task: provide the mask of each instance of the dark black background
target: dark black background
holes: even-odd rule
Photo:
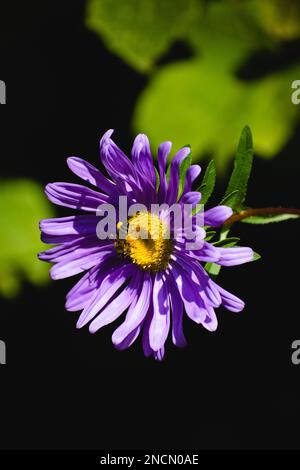
[[[144,358],[139,340],[130,350],[120,353],[114,349],[110,339],[114,326],[107,327],[95,335],[75,328],[77,314],[64,311],[64,296],[75,280],[53,282],[42,289],[26,285],[17,300],[1,300],[0,317],[0,338],[7,342],[7,366],[0,366],[0,449],[125,449],[151,448],[156,449],[299,448],[300,393],[300,367],[291,363],[291,342],[300,338],[298,251],[300,228],[298,220],[285,223],[261,227],[239,224],[233,231],[263,256],[262,261],[239,267],[224,269],[218,280],[223,286],[246,300],[246,309],[238,315],[219,309],[219,326],[217,332],[210,333],[189,321],[184,325],[189,347],[181,351],[168,343],[166,360],[161,364]],[[1,2],[0,33],[0,78],[7,84],[7,105],[0,108],[0,139],[1,177],[30,177],[42,183],[75,179],[66,168],[65,160],[70,155],[80,156],[98,165],[98,140],[103,132],[112,127],[116,129],[115,139],[124,150],[129,151],[133,136],[129,127],[135,99],[148,81],[106,50],[100,39],[84,27],[84,1],[62,2]],[[248,200],[252,206],[299,206],[299,171],[300,137],[299,128],[282,153],[270,162],[257,158],[249,187]],[[253,59],[242,73],[254,77],[281,62],[294,61],[299,55],[298,44],[284,50],[284,58]],[[182,58],[190,52],[178,43],[164,59],[165,62]],[[219,179],[220,195],[225,182]],[[65,215],[65,211],[58,209],[57,214]]]

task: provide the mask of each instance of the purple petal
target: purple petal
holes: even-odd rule
[[[218,290],[221,296],[222,301],[222,305],[227,309],[234,312],[239,312],[243,310],[245,305],[243,301],[234,295],[224,289],[215,283],[214,284],[215,286]]]
[[[221,303],[221,299],[220,295],[218,291],[213,284],[208,274],[200,264],[194,260],[187,257],[186,255],[179,254],[172,257],[182,269],[184,269],[189,279],[190,284],[201,298],[205,307],[209,306],[218,307]]]
[[[193,182],[194,182],[201,172],[201,167],[198,165],[191,165],[188,169],[186,173],[186,177],[183,194],[187,193],[185,192],[190,192],[192,189]]]
[[[104,135],[100,141],[100,153],[102,161],[107,171],[110,175],[115,181],[120,181],[120,178],[133,182],[133,183],[138,181],[138,176],[133,164],[122,151],[113,141],[110,137],[112,136],[113,130],[108,130]]]
[[[153,351],[153,350],[150,345],[149,340],[149,330],[151,322],[153,318],[153,304],[152,304],[149,309],[147,316],[144,323],[143,331],[143,335],[142,342],[144,355],[147,357],[151,356],[155,358],[155,360],[162,361],[164,357],[164,353],[165,349],[163,345],[158,351]]]
[[[154,168],[153,160],[150,148],[149,140],[145,134],[139,134],[135,139],[133,144],[132,151],[132,160],[139,172],[142,177],[142,181],[146,184],[151,183],[154,190],[156,186],[156,176]]]
[[[166,170],[166,168],[167,158],[170,152],[172,146],[172,142],[166,141],[161,144],[158,149],[158,165],[160,181],[159,192],[159,202],[163,202],[165,198],[167,189]]]
[[[191,233],[187,233],[187,227],[184,226],[180,227],[174,227],[173,233],[173,237],[175,240],[175,245],[178,249],[182,250],[183,249],[191,253],[195,253],[197,256],[201,254],[206,242],[204,240],[206,235],[206,231],[198,225],[192,224],[192,227],[189,227],[189,230],[192,229]],[[194,246],[196,242],[197,244],[192,250],[189,244],[193,242]]]
[[[191,319],[197,323],[202,323],[205,319],[207,315],[207,310],[199,294],[196,290],[193,281],[191,284],[190,280],[185,271],[180,265],[173,261],[170,267],[170,271],[173,276],[178,290],[184,305],[187,314]]]
[[[144,355],[147,357],[151,356],[153,353],[153,351],[150,345],[149,338],[149,331],[150,325],[152,321],[153,315],[153,305],[152,296],[151,298],[149,307],[144,323],[143,330],[142,343]]]
[[[95,315],[101,310],[117,291],[126,281],[129,278],[135,273],[137,268],[133,264],[128,264],[112,270],[104,279],[99,287],[97,292],[95,296],[92,300],[90,304],[84,309],[79,318],[77,324],[77,328],[81,328],[94,318]]]
[[[221,303],[221,297],[218,290],[205,271],[203,267],[192,261],[191,265],[184,261],[184,257],[180,257],[180,265],[185,270],[187,270],[188,275],[188,279],[190,279],[190,287],[193,288],[193,287],[201,306],[202,304],[202,313],[204,314],[204,318],[200,321],[195,320],[196,322],[201,323],[204,327],[210,331],[216,331],[218,323],[213,307],[218,307]],[[194,282],[198,283],[198,288],[194,286]],[[178,265],[176,263],[176,269]]]
[[[220,226],[231,216],[233,212],[231,208],[227,206],[224,206],[220,205],[208,210],[204,212],[204,222],[206,226],[216,227]]]
[[[39,225],[42,232],[48,235],[79,235],[96,233],[96,226],[99,219],[97,216],[83,215],[75,215],[66,217],[45,219],[41,220]]]
[[[99,314],[92,322],[89,327],[90,333],[94,333],[107,324],[111,323],[119,317],[128,307],[132,303],[136,297],[138,289],[139,274],[135,275],[121,293],[110,302],[108,304]]]
[[[91,301],[94,296],[99,285],[99,266],[97,265],[91,269],[83,276],[81,278],[70,291],[67,295],[66,300],[65,306],[66,310],[71,311],[79,311],[85,308]]]
[[[96,212],[97,209],[101,204],[110,202],[110,198],[106,195],[102,194],[80,185],[69,183],[50,183],[45,187],[45,192],[49,200],[55,204],[76,209],[87,211]]]
[[[170,324],[170,310],[168,292],[166,283],[164,275],[158,272],[155,277],[153,288],[153,316],[150,324],[149,331],[149,340],[150,346],[153,351],[157,351],[162,348],[167,338],[169,330]]]
[[[72,172],[78,176],[82,179],[99,188],[107,194],[114,198],[115,198],[116,194],[116,185],[102,174],[101,171],[89,163],[82,159],[77,157],[70,157],[67,159],[67,163]]]
[[[193,250],[188,254],[193,257],[199,261],[206,262],[218,262],[218,261],[220,257],[220,253],[216,247],[211,244],[207,242],[203,242],[203,246],[198,250]]]
[[[115,250],[113,244],[109,245],[96,247],[88,250],[82,249],[78,250],[78,253],[71,256],[66,255],[66,258],[54,265],[50,270],[50,275],[53,280],[63,279],[80,273],[100,263],[105,260],[113,254]]]
[[[115,344],[116,348],[121,351],[128,348],[132,345],[139,335],[141,331],[142,327],[142,325],[140,325],[133,330],[133,331],[128,334],[121,343]]]
[[[70,311],[78,311],[83,309],[87,307],[91,303],[93,299],[97,294],[98,288],[106,276],[115,269],[120,268],[122,261],[116,256],[114,257],[112,256],[101,263],[101,265],[97,265],[88,271],[73,287],[68,293],[66,297],[66,309]]]
[[[179,189],[179,172],[180,166],[182,162],[190,153],[190,147],[183,147],[180,151],[176,153],[171,162],[170,173],[170,178],[166,196],[166,203],[171,204],[176,203]]]
[[[80,215],[66,217],[41,220],[39,225],[42,233],[41,236],[42,241],[46,243],[52,244],[69,242],[80,239],[84,236],[96,236],[96,227],[99,220],[98,216]]]
[[[183,204],[188,204],[192,206],[192,209],[194,209],[198,203],[199,203],[201,198],[201,194],[199,192],[195,192],[191,191],[189,192],[184,193],[180,199],[180,202]]]
[[[223,266],[233,266],[242,264],[253,261],[253,250],[248,247],[230,247],[226,248],[218,248],[220,254],[220,258],[216,263]]]
[[[165,348],[163,345],[162,348],[161,348],[157,351],[156,351],[153,353],[154,359],[158,361],[162,361],[164,358],[165,352]]]
[[[121,344],[127,336],[139,326],[143,321],[148,311],[152,294],[152,284],[151,277],[149,273],[145,272],[143,276],[141,274],[141,288],[138,299],[136,303],[132,304],[127,313],[125,321],[116,329],[112,336],[113,344],[117,346]]]
[[[202,325],[208,330],[212,332],[217,330],[218,325],[218,321],[215,313],[213,308],[210,306],[208,306],[208,314],[205,320]]]
[[[178,347],[182,347],[186,346],[186,340],[183,331],[183,304],[181,300],[180,296],[174,282],[173,278],[169,278],[168,286],[169,288],[170,303],[172,312],[172,340],[174,344]]]
[[[107,241],[100,243],[96,236],[88,236],[87,237],[83,237],[73,240],[73,241],[56,246],[38,254],[39,259],[43,260],[48,262],[55,263],[73,258],[74,259],[78,254],[84,250],[86,250],[87,255],[91,252],[88,250],[92,250],[91,253],[100,246],[105,246],[112,245],[112,242]]]

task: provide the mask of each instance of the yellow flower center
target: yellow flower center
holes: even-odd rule
[[[119,223],[117,227],[119,231],[118,238],[115,244],[117,251],[126,257],[130,258],[132,262],[140,266],[142,269],[156,272],[167,268],[172,251],[173,246],[171,240],[166,238],[167,232],[167,227],[160,219],[157,215],[146,212],[139,212],[128,220],[128,230],[125,238],[121,239],[120,234],[122,230],[122,223]]]

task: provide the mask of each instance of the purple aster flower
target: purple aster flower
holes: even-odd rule
[[[167,158],[171,148],[171,142],[163,142],[158,148],[158,173],[154,166],[148,139],[143,133],[137,136],[133,145],[130,160],[111,139],[112,129],[104,134],[100,142],[100,152],[101,160],[109,176],[105,177],[101,171],[80,158],[70,157],[67,161],[69,168],[79,177],[94,186],[95,190],[78,184],[66,183],[54,183],[46,185],[46,195],[52,203],[82,211],[86,214],[43,220],[39,223],[44,243],[57,245],[38,255],[40,259],[54,264],[50,271],[52,279],[60,279],[86,272],[66,296],[66,309],[70,311],[81,311],[77,324],[78,329],[88,324],[91,334],[125,314],[124,320],[113,333],[112,342],[120,351],[130,346],[141,333],[144,354],[163,360],[165,343],[171,329],[172,340],[175,345],[181,347],[186,344],[183,328],[183,313],[212,332],[218,327],[215,309],[221,305],[234,313],[243,310],[244,302],[215,283],[202,266],[201,262],[211,262],[224,266],[238,265],[253,260],[253,250],[245,247],[221,248],[205,241],[205,230],[197,225],[197,219],[195,213],[190,213],[190,223],[202,240],[200,248],[191,250],[184,230],[171,229],[169,238],[164,237],[166,213],[153,214],[150,210],[152,204],[190,204],[194,207],[201,199],[200,193],[192,191],[192,185],[202,169],[197,165],[190,166],[186,173],[183,190],[178,200],[180,181],[180,165],[190,152],[190,148],[184,146],[172,159],[168,179],[166,173]],[[116,238],[99,239],[97,228],[100,218],[98,212],[99,206],[110,204],[118,211],[120,202],[119,196],[125,196],[130,204],[142,204],[147,208],[128,218],[125,235],[121,236],[124,223],[116,220]],[[233,213],[228,206],[218,206],[204,212],[204,227],[220,227]],[[131,227],[147,234],[146,240],[132,235]],[[157,179],[156,172],[159,176],[159,184],[157,189]]]

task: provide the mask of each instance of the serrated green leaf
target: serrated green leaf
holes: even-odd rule
[[[179,173],[179,189],[177,201],[179,199],[183,192],[185,183],[186,173],[189,167],[191,166],[192,162],[192,157],[191,152],[182,162],[180,166]]]
[[[226,196],[224,196],[220,203],[220,205],[226,205],[230,207],[231,207],[231,205],[234,201],[234,199],[236,196],[238,192],[238,190],[234,190]]]
[[[199,187],[196,191],[200,192],[201,194],[201,204],[206,204],[212,193],[214,189],[216,180],[216,168],[215,164],[213,160],[211,160],[206,169],[202,182]]]
[[[231,237],[227,238],[224,239],[220,240],[219,240],[213,243],[214,246],[221,247],[231,247],[236,245],[240,240],[240,238],[236,237]]]
[[[25,279],[37,285],[41,284],[49,279],[49,268],[45,263],[41,263],[36,256],[38,252],[47,248],[40,240],[40,235],[38,227],[39,220],[43,218],[48,218],[54,216],[52,207],[45,198],[43,188],[32,180],[2,180],[0,186],[1,223],[0,238],[0,294],[10,298],[17,294],[21,287],[22,280]]]
[[[252,216],[241,220],[241,222],[245,223],[254,224],[267,224],[271,223],[282,222],[287,220],[296,219],[300,217],[299,215],[293,214],[276,214],[278,215],[260,216]]]
[[[246,195],[248,180],[251,172],[253,159],[253,143],[251,129],[247,126],[245,126],[241,134],[234,162],[234,167],[225,195],[225,200],[230,194],[230,200],[226,202],[232,209],[237,210],[241,207],[245,199]],[[233,194],[234,190],[237,193]]]

